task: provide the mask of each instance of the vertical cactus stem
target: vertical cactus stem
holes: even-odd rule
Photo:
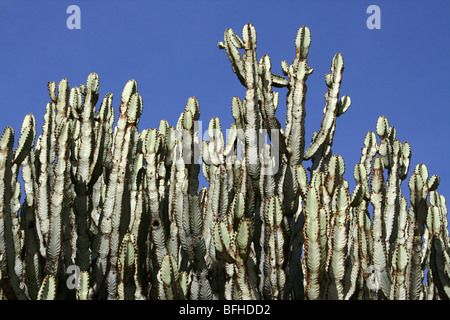
[[[377,122],[376,131],[379,137],[382,139],[388,136],[390,128],[389,125],[389,123],[386,117],[384,116],[380,116],[382,117],[379,117]]]
[[[245,51],[242,56],[242,60],[245,79],[245,87],[247,88],[245,96],[245,113],[246,125],[244,129],[245,135],[245,146],[246,164],[250,175],[253,179],[257,179],[259,175],[259,168],[258,133],[260,121],[260,114],[258,106],[258,102],[260,99],[260,94],[258,86],[258,62],[256,56],[256,32],[254,26],[249,23],[243,27],[242,34],[243,47]]]
[[[389,295],[390,285],[390,281],[387,275],[388,270],[387,267],[387,255],[385,243],[383,236],[384,232],[382,216],[382,202],[383,200],[382,195],[384,191],[384,187],[382,161],[380,157],[376,157],[374,161],[372,178],[371,183],[372,192],[371,195],[371,202],[374,208],[373,215],[373,261],[374,265],[378,270],[382,276],[381,287],[384,294],[387,298]]]
[[[33,147],[36,135],[36,123],[35,118],[33,114],[27,114],[24,119],[22,124],[20,137],[18,142],[18,146],[14,150],[14,164],[20,165],[25,158],[29,153]]]
[[[47,248],[46,274],[51,274],[56,277],[58,270],[61,248],[62,223],[61,218],[63,208],[65,185],[65,171],[67,166],[68,156],[68,147],[67,142],[70,134],[69,129],[69,124],[67,121],[63,124],[57,143],[57,161],[54,168],[55,170],[55,176],[54,183],[52,187],[52,194],[50,206],[50,227],[49,240]]]
[[[98,125],[94,129],[94,134],[93,132],[94,140],[94,144],[91,157],[91,162],[89,168],[89,185],[92,186],[103,172],[103,168],[106,162],[106,153],[107,153],[110,136],[108,132],[110,125],[110,120],[113,115],[112,102],[113,94],[108,93],[103,100],[100,109],[98,113]]]
[[[402,154],[401,143],[397,140],[395,140],[392,145],[389,141],[390,154],[389,161],[389,167],[384,204],[384,214],[383,212],[386,248],[389,260],[391,259],[398,231],[397,229],[399,211],[400,209],[401,187],[400,170],[401,152]],[[383,141],[387,141],[385,138]]]
[[[143,142],[144,143],[143,148],[146,164],[145,178],[146,176],[146,191],[149,204],[150,214],[150,219],[151,219],[149,232],[155,248],[156,257],[158,264],[158,268],[160,268],[163,259],[167,252],[165,240],[165,226],[160,215],[160,201],[157,186],[157,177],[156,166],[157,156],[160,137],[158,132],[154,129],[148,131]]]
[[[348,190],[341,184],[336,190],[333,196],[333,218],[334,222],[332,225],[331,235],[332,233],[331,248],[329,249],[331,252],[331,258],[329,262],[329,270],[330,282],[327,294],[329,299],[344,299],[344,276],[346,267],[345,266],[345,257],[348,245],[348,226],[350,202],[350,196]]]
[[[306,283],[305,292],[305,298],[309,300],[316,300],[320,299],[320,285],[319,276],[322,265],[322,250],[326,248],[321,247],[320,239],[319,235],[320,231],[319,215],[319,196],[315,188],[311,186],[308,190],[305,201],[304,211],[305,215],[305,222],[303,230],[304,236],[304,244],[305,274]]]
[[[21,191],[16,186],[16,182],[13,178],[14,174],[13,153],[14,135],[14,131],[10,126],[4,129],[0,141],[0,234],[0,249],[3,253],[1,263],[2,282],[4,286],[3,290],[7,299],[27,299],[23,286],[21,277],[20,244],[17,216],[14,216],[14,201],[15,193]]]
[[[37,298],[37,300],[54,300],[56,296],[56,280],[55,276],[51,275],[47,275],[44,279],[41,285]]]
[[[411,243],[411,266],[409,274],[410,298],[413,299],[418,299],[424,294],[423,287],[424,271],[421,265],[421,259],[423,242],[423,238],[427,213],[429,208],[427,200],[429,189],[427,184],[428,176],[428,171],[425,165],[419,163],[415,168],[414,172],[411,176],[409,181],[410,195],[410,210],[414,217],[414,226],[412,227],[413,233]]]
[[[71,116],[75,118],[75,119],[79,119],[81,111],[82,105],[82,94],[79,87],[72,87],[70,91],[69,99],[70,111]]]
[[[40,250],[42,256],[46,257],[46,250],[44,243],[48,243],[49,221],[49,199],[50,197],[49,190],[51,190],[52,177],[52,162],[53,164],[52,148],[54,136],[54,110],[55,106],[52,102],[46,105],[46,113],[44,117],[44,123],[42,129],[42,133],[39,146],[39,165],[40,171],[38,175],[37,204],[37,211],[40,227],[40,231],[42,235]]]
[[[69,84],[67,79],[62,79],[58,85],[58,96],[56,101],[51,100],[56,103],[56,107],[55,128],[56,132],[55,136],[58,137],[61,131],[65,121],[68,115],[68,104],[70,92]]]
[[[351,207],[349,211],[350,216],[349,218],[348,241],[347,248],[348,246],[348,258],[346,262],[346,266],[347,270],[344,276],[344,299],[349,300],[355,297],[359,298],[362,294],[361,288],[362,288],[360,279],[361,269],[359,233],[358,220],[355,214],[355,207],[352,206],[352,202],[349,203]]]
[[[99,77],[97,73],[94,72],[89,74],[86,82],[85,91],[85,105],[86,107],[86,102],[91,105],[91,108],[94,109],[96,103],[97,103],[99,95],[98,91],[99,89]]]
[[[49,82],[47,82],[47,86],[51,101],[55,103],[57,102],[56,89],[56,83],[53,81]]]
[[[179,285],[179,281],[180,275],[176,261],[176,259],[171,255],[166,255],[163,260],[161,268],[158,273],[159,289],[159,299],[168,300],[176,300],[181,298],[181,289]]]
[[[307,88],[306,83],[307,78],[314,70],[308,66],[307,57],[311,40],[310,31],[308,27],[303,27],[298,30],[295,42],[296,50],[296,56],[292,64],[288,66],[287,63],[282,64],[284,72],[289,78],[287,87],[288,89],[286,100],[287,111],[286,116],[286,126],[284,131],[284,135],[286,140],[287,158],[287,162],[283,164],[282,172],[284,183],[280,186],[279,193],[283,195],[284,210],[289,216],[295,212],[294,204],[298,187],[295,180],[295,168],[302,163],[304,157],[305,147],[305,122],[306,112],[305,105]]]
[[[95,106],[92,105],[92,101],[87,96],[85,100],[81,115],[80,140],[80,147],[78,151],[77,178],[79,184],[84,184],[86,188],[89,181],[90,173],[89,169],[92,160],[93,150],[94,146],[92,144],[94,132],[94,111]],[[94,94],[91,90],[87,90],[89,95],[93,95]],[[93,80],[88,77],[88,80],[94,81]],[[88,85],[89,89],[91,87]]]
[[[304,122],[306,114],[305,108],[306,94],[307,89],[306,82],[308,76],[312,73],[313,69],[308,67],[307,58],[311,41],[310,31],[308,27],[303,27],[298,30],[295,42],[296,48],[296,56],[293,62],[289,67],[288,75],[289,79],[287,98],[287,106],[286,127],[285,131],[288,149],[290,154],[290,166],[300,165],[303,160],[305,141],[305,133]]]
[[[412,154],[411,151],[411,147],[409,143],[408,142],[404,142],[402,146],[402,150],[401,167],[401,171],[400,178],[402,181],[406,179],[408,171],[409,171],[410,162]]]
[[[92,73],[87,77],[86,88],[86,93],[82,110],[80,116],[81,123],[80,128],[80,137],[78,149],[76,168],[76,173],[74,187],[75,192],[74,205],[74,210],[77,236],[76,243],[76,262],[82,271],[89,271],[91,263],[91,254],[89,230],[89,221],[93,208],[91,193],[92,185],[89,185],[92,175],[90,171],[91,164],[94,156],[95,142],[95,126],[94,122],[95,112],[95,104],[98,98],[99,79],[97,74]]]
[[[86,271],[81,271],[79,277],[79,282],[78,287],[76,292],[76,296],[77,300],[89,300],[89,273]]]
[[[351,99],[348,95],[344,95],[340,100],[338,104],[338,110],[337,115],[338,117],[345,113],[351,105]]]
[[[319,132],[314,136],[311,144],[307,149],[303,158],[306,160],[312,159],[313,163],[312,172],[319,171],[325,171],[327,165],[331,154],[331,147],[336,126],[336,121],[339,110],[339,94],[343,71],[344,69],[344,62],[341,54],[337,53],[334,57],[332,62],[330,74],[326,74],[325,79],[328,89],[328,90],[325,96],[326,102],[324,109],[324,115]]]
[[[405,300],[409,299],[409,294],[407,286],[406,271],[407,266],[409,263],[407,243],[408,218],[407,207],[407,201],[405,197],[402,197],[400,201],[400,205],[398,227],[398,236],[396,240],[396,245],[392,259],[393,273],[393,278],[390,291],[390,299],[401,300]]]
[[[21,212],[21,221],[25,227],[24,228],[24,245],[23,250],[25,254],[24,260],[25,270],[25,275],[28,280],[28,288],[31,299],[36,299],[42,279],[40,278],[41,272],[41,266],[39,262],[39,239],[36,226],[35,205],[35,195],[36,191],[35,184],[35,173],[33,164],[34,162],[34,153],[30,152],[24,159],[22,163],[22,176],[24,183],[25,198]]]
[[[264,285],[267,289],[266,295],[272,299],[283,299],[283,295],[285,283],[285,273],[282,267],[284,260],[284,252],[283,248],[284,244],[284,237],[282,231],[281,225],[283,214],[280,199],[276,196],[272,196],[269,201],[265,214],[265,222],[268,229],[266,235],[267,246],[266,247],[265,262],[264,269],[266,273],[265,278],[266,283]]]
[[[241,83],[241,84],[245,86],[245,77],[243,65],[238,49],[243,48],[243,43],[241,39],[236,35],[232,29],[229,28],[224,31],[224,42],[219,42],[218,46],[221,49],[225,49],[228,57],[231,63],[232,69],[237,76]]]
[[[345,166],[344,159],[339,155],[336,155],[332,156],[329,163],[327,176],[326,181],[326,186],[328,194],[330,195],[334,194],[335,189],[343,182],[343,176],[345,172]]]
[[[373,159],[378,151],[378,147],[375,133],[371,131],[369,131],[366,135],[364,141],[364,146],[362,150],[362,154],[360,162],[362,164],[365,166],[367,176],[369,176],[371,171],[372,163]]]
[[[263,106],[262,111],[263,119],[265,123],[265,127],[267,127],[269,136],[272,141],[272,130],[278,131],[279,140],[279,144],[278,148],[280,153],[286,153],[286,145],[282,128],[280,123],[275,116],[275,114],[278,102],[278,96],[276,92],[273,92],[272,87],[274,85],[273,80],[274,76],[271,71],[271,63],[269,55],[264,55],[261,60],[260,65],[262,68],[262,88]],[[283,77],[283,80],[287,82]]]
[[[131,131],[128,127],[128,107],[139,109],[142,107],[136,105],[142,102],[137,96],[137,83],[133,80],[129,80],[125,86],[122,95],[121,104],[119,108],[120,113],[114,137],[114,143],[112,159],[112,165],[106,192],[106,197],[102,212],[101,232],[102,232],[99,244],[99,256],[97,265],[104,275],[108,261],[108,255],[110,255],[111,268],[106,278],[108,291],[108,299],[116,299],[117,269],[117,257],[119,246],[119,230],[121,211],[122,197],[123,195],[128,156],[130,145],[131,135]],[[129,106],[132,100],[135,106]],[[133,121],[130,124],[133,129]]]
[[[450,281],[449,277],[450,265],[450,257],[448,253],[449,244],[448,239],[447,209],[445,203],[445,198],[436,191],[430,191],[430,206],[428,210],[427,220],[427,224],[430,235],[429,252],[429,262],[428,267],[432,271],[428,273],[427,278],[430,278],[430,273],[432,277],[432,281],[428,280],[429,284],[431,281],[435,286],[436,296],[441,299],[449,299],[450,295]]]
[[[137,256],[138,249],[136,245],[135,239],[132,234],[128,233],[123,237],[119,252],[118,267],[119,278],[118,291],[118,300],[129,300],[137,298],[141,299],[140,285],[135,276],[137,271],[137,267],[138,263]]]

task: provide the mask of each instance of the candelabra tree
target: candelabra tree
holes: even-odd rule
[[[377,120],[375,129],[365,135],[360,162],[352,168],[356,186],[352,192],[344,175],[346,168],[343,157],[331,151],[337,120],[351,105],[351,97],[339,94],[345,62],[338,52],[332,59],[330,73],[325,75],[326,94],[322,123],[308,146],[305,140],[305,115],[306,80],[313,71],[307,61],[311,40],[310,29],[301,27],[295,39],[295,57],[292,63],[281,61],[283,75],[272,74],[272,61],[267,54],[258,59],[255,26],[246,23],[240,37],[228,28],[218,46],[225,50],[233,71],[246,89],[245,98],[231,98],[232,123],[225,138],[219,117],[210,120],[206,137],[203,141],[199,133],[200,105],[195,97],[190,97],[175,126],[162,119],[158,128],[139,130],[138,125],[144,106],[135,80],[127,81],[122,94],[116,126],[112,93],[106,94],[99,107],[99,76],[91,72],[85,85],[70,87],[67,79],[48,83],[50,101],[47,105],[41,134],[37,138],[36,119],[31,113],[25,116],[16,148],[13,127],[5,128],[0,139],[0,294],[3,299],[309,299],[447,299],[450,295],[450,249],[445,198],[437,192],[440,178],[430,174],[425,164],[417,164],[408,181],[410,191],[409,200],[402,193],[401,185],[407,178],[411,160],[411,145],[396,138],[396,130],[383,115]],[[286,88],[286,123],[283,127],[276,116],[280,89]],[[200,172],[206,178],[207,186],[199,186]]]

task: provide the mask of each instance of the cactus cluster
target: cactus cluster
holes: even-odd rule
[[[86,84],[70,88],[67,79],[47,83],[51,101],[47,104],[41,135],[36,138],[36,120],[32,114],[25,115],[17,147],[14,147],[14,129],[7,127],[0,138],[0,295],[2,299],[366,299],[448,299],[450,295],[450,249],[445,198],[437,192],[440,177],[429,174],[425,164],[418,164],[409,179],[410,204],[400,189],[410,168],[411,146],[396,139],[396,131],[384,116],[378,119],[375,132],[369,131],[365,137],[360,161],[352,170],[357,185],[351,193],[344,175],[346,168],[342,156],[331,153],[337,118],[347,111],[351,103],[350,96],[339,94],[344,64],[342,55],[337,53],[332,60],[330,73],[325,75],[326,91],[323,121],[308,147],[305,142],[305,115],[306,79],[313,71],[307,61],[311,38],[308,27],[299,28],[295,41],[295,60],[281,63],[283,75],[272,74],[270,57],[266,54],[257,60],[256,30],[252,24],[245,24],[241,38],[228,28],[218,47],[225,50],[234,72],[246,90],[245,98],[232,97],[231,108],[234,121],[224,137],[219,118],[211,119],[205,140],[199,131],[200,108],[196,97],[190,97],[175,127],[162,119],[158,129],[137,130],[144,105],[135,80],[128,81],[122,93],[116,126],[112,94],[106,94],[99,107],[99,76],[93,72],[88,76]],[[276,116],[279,94],[274,88],[287,88],[286,124],[283,128]],[[75,285],[70,287],[68,270],[76,270]],[[208,187],[198,185],[200,172],[206,179]],[[18,181],[20,172],[24,183]]]

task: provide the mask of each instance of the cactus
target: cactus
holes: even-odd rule
[[[338,118],[350,108],[351,97],[339,93],[345,64],[340,52],[333,56],[330,73],[325,75],[326,94],[323,120],[308,147],[305,140],[306,80],[313,71],[307,60],[312,37],[309,28],[301,26],[295,39],[295,57],[291,64],[281,61],[283,76],[272,73],[272,62],[268,55],[257,58],[257,40],[255,26],[246,23],[240,37],[228,28],[218,47],[225,50],[233,71],[246,89],[245,98],[231,98],[231,110],[234,120],[225,137],[219,117],[212,118],[208,127],[208,138],[199,136],[200,103],[195,97],[189,97],[177,123],[173,127],[164,118],[157,127],[138,131],[139,120],[143,110],[143,100],[133,79],[127,82],[121,96],[117,123],[114,128],[113,94],[107,93],[98,107],[100,81],[96,73],[89,74],[86,83],[70,88],[68,79],[47,83],[50,101],[47,105],[41,134],[37,137],[35,117],[30,113],[24,117],[17,148],[14,148],[14,129],[6,127],[0,139],[0,293],[1,299],[76,299],[80,300],[109,299],[181,299],[244,299],[450,299],[450,245],[445,197],[437,192],[440,177],[429,174],[425,164],[417,164],[409,179],[410,201],[402,193],[402,183],[407,177],[411,160],[411,145],[396,139],[396,130],[383,115],[364,138],[360,161],[352,168],[356,184],[352,193],[345,177],[346,165],[341,155],[331,153]],[[286,88],[286,123],[284,128],[276,116],[279,99],[278,89]],[[77,269],[75,286],[67,286],[68,269]],[[209,185],[199,187],[200,172]],[[22,205],[19,198],[23,190],[25,196]],[[24,184],[18,181],[20,169]]]

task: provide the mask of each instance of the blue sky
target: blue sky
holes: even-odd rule
[[[239,35],[247,21],[256,27],[258,43],[258,59],[264,54],[270,55],[274,73],[281,74],[281,60],[292,61],[295,55],[294,41],[298,28],[304,25],[310,27],[312,39],[308,61],[314,72],[307,80],[308,89],[306,101],[306,134],[308,146],[313,132],[320,128],[326,88],[323,75],[329,72],[334,53],[342,52],[345,67],[340,95],[349,94],[353,105],[338,121],[332,153],[344,156],[347,170],[345,177],[353,185],[353,166],[359,161],[366,131],[375,130],[377,118],[383,114],[397,130],[397,139],[410,142],[412,149],[411,172],[417,163],[426,163],[430,173],[442,177],[438,192],[448,197],[450,193],[449,141],[450,95],[449,71],[450,35],[450,2],[444,1],[211,1],[1,1],[0,6],[0,83],[1,105],[0,130],[10,125],[15,129],[17,142],[23,117],[30,112],[36,116],[39,134],[46,105],[49,101],[46,83],[67,78],[71,87],[84,83],[90,71],[98,73],[100,78],[100,98],[110,91],[115,96],[113,103],[117,111],[122,90],[128,80],[135,79],[144,102],[144,109],[138,129],[157,127],[160,119],[166,118],[171,125],[175,124],[189,97],[196,96],[200,103],[201,118],[205,131],[211,117],[220,116],[223,131],[232,123],[231,100],[234,95],[244,98],[245,91],[232,71],[225,51],[217,49],[217,42],[222,41],[225,28],[231,28]],[[74,4],[81,8],[81,30],[70,30],[66,27],[67,7]],[[368,6],[375,4],[381,8],[381,29],[369,30],[366,25]],[[276,114],[283,124],[285,119],[285,89],[279,89],[280,105]]]

